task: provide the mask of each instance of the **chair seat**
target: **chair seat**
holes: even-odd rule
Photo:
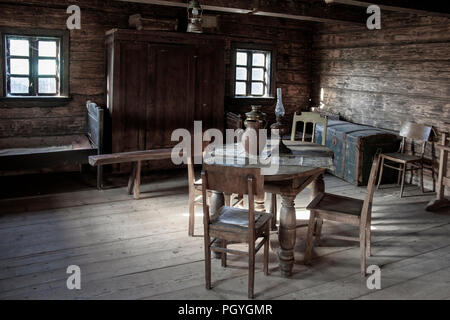
[[[363,200],[356,199],[337,195],[334,194],[320,193],[307,207],[308,210],[317,210],[350,215],[355,216],[360,216],[362,210],[363,204]],[[315,201],[320,197],[322,198],[318,201]]]
[[[211,222],[210,230],[219,231],[232,231],[241,232],[248,229],[248,210],[231,207],[223,206],[219,212],[220,216],[216,220]],[[272,218],[272,214],[264,212],[255,212],[255,228],[257,235],[260,231],[262,232],[265,225]]]
[[[409,162],[414,162],[421,161],[422,158],[418,156],[415,156],[402,153],[385,153],[387,154],[382,154],[381,156],[387,159],[392,161]]]

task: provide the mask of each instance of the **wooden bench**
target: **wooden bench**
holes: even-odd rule
[[[445,198],[445,187],[450,187],[450,176],[447,176],[447,166],[448,156],[450,151],[450,147],[447,142],[448,138],[446,133],[443,133],[441,143],[435,147],[440,150],[439,167],[438,181],[437,198],[429,203],[426,208],[426,210],[431,211],[435,211],[445,207],[450,207],[450,201]]]
[[[142,151],[119,153],[89,156],[89,164],[92,166],[99,166],[132,162],[133,166],[128,183],[128,193],[134,195],[134,199],[139,199],[140,195],[141,166],[141,162],[144,161],[154,160],[171,159],[172,149],[167,147],[166,149],[146,150]],[[102,183],[99,184],[99,189],[101,189]]]

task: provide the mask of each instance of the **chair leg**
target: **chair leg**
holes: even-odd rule
[[[249,264],[248,271],[249,269],[248,282],[248,298],[253,299],[254,297],[254,281],[255,261],[255,243],[254,239],[251,239],[249,243]]]
[[[399,168],[397,181],[397,185],[400,185],[401,184],[402,170],[402,164],[399,164]]]
[[[412,186],[413,182],[414,170],[411,170],[410,179],[409,180],[409,184],[411,184]]]
[[[206,289],[209,290],[211,289],[211,253],[209,236],[205,233],[204,237],[205,257],[205,275]]]
[[[269,244],[270,238],[270,226],[268,223],[266,226],[265,234],[264,253],[264,273],[266,276],[269,275],[269,270],[268,266],[269,260],[269,248],[270,242]]]
[[[377,188],[378,190],[382,179],[384,164],[384,159],[383,157],[381,158],[380,173],[379,178],[377,186]]]
[[[242,208],[244,208],[244,198],[243,194],[239,194],[238,193],[237,198],[236,206],[238,206]]]
[[[436,192],[436,184],[434,170],[433,164],[432,163],[431,168],[432,179],[433,187],[432,192]]]
[[[365,276],[366,274],[366,233],[367,231],[365,227],[360,229],[360,258],[361,272],[362,276]]]
[[[317,220],[316,218],[315,229],[314,238],[315,244],[316,246],[320,246],[321,236],[322,228],[323,224],[323,220],[322,218],[318,218]]]
[[[227,207],[231,206],[231,200],[232,194],[230,193],[224,193],[224,196],[225,206],[229,206]]]
[[[406,171],[406,164],[404,165],[402,165],[401,180],[400,199],[401,198],[403,197],[404,186]]]
[[[270,213],[273,215],[271,223],[271,228],[272,230],[276,230],[277,214],[277,195],[274,193],[272,193],[271,196],[271,204],[270,209],[271,207]]]
[[[423,177],[423,166],[419,169],[420,171],[420,188],[422,193],[424,193]]]
[[[369,226],[366,227],[366,256],[369,257],[372,255],[371,248],[371,232],[370,223]]]
[[[315,221],[316,215],[314,211],[310,211],[310,220],[309,220],[307,236],[306,243],[304,258],[304,264],[310,264],[312,252],[313,244],[313,232],[314,234]]]
[[[227,265],[227,253],[225,252],[224,251],[221,255],[221,259],[222,267],[226,267]],[[227,241],[225,240],[221,240],[221,244],[222,248],[226,249],[227,247]]]
[[[188,235],[192,237],[193,235],[194,237],[195,216],[195,203],[194,205],[195,197],[195,193],[193,192],[192,191],[189,195],[189,220]]]

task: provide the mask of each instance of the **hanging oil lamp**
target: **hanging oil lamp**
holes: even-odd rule
[[[187,32],[194,33],[202,33],[202,16],[203,10],[200,5],[199,1],[195,0],[191,0],[188,4],[187,10],[188,14],[188,23]]]

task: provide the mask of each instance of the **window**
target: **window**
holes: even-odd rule
[[[271,77],[271,51],[252,49],[242,49],[238,48],[234,50],[235,58],[234,96],[239,97],[269,97],[271,94],[271,85],[270,81]]]
[[[68,62],[68,54],[63,52],[68,52],[67,43],[67,37],[63,31],[35,31],[28,35],[26,31],[15,30],[7,31],[2,31],[2,49],[4,58],[2,62],[3,72],[3,92],[2,96],[6,98],[28,98],[33,97],[37,98],[60,97],[64,97],[68,96]]]

